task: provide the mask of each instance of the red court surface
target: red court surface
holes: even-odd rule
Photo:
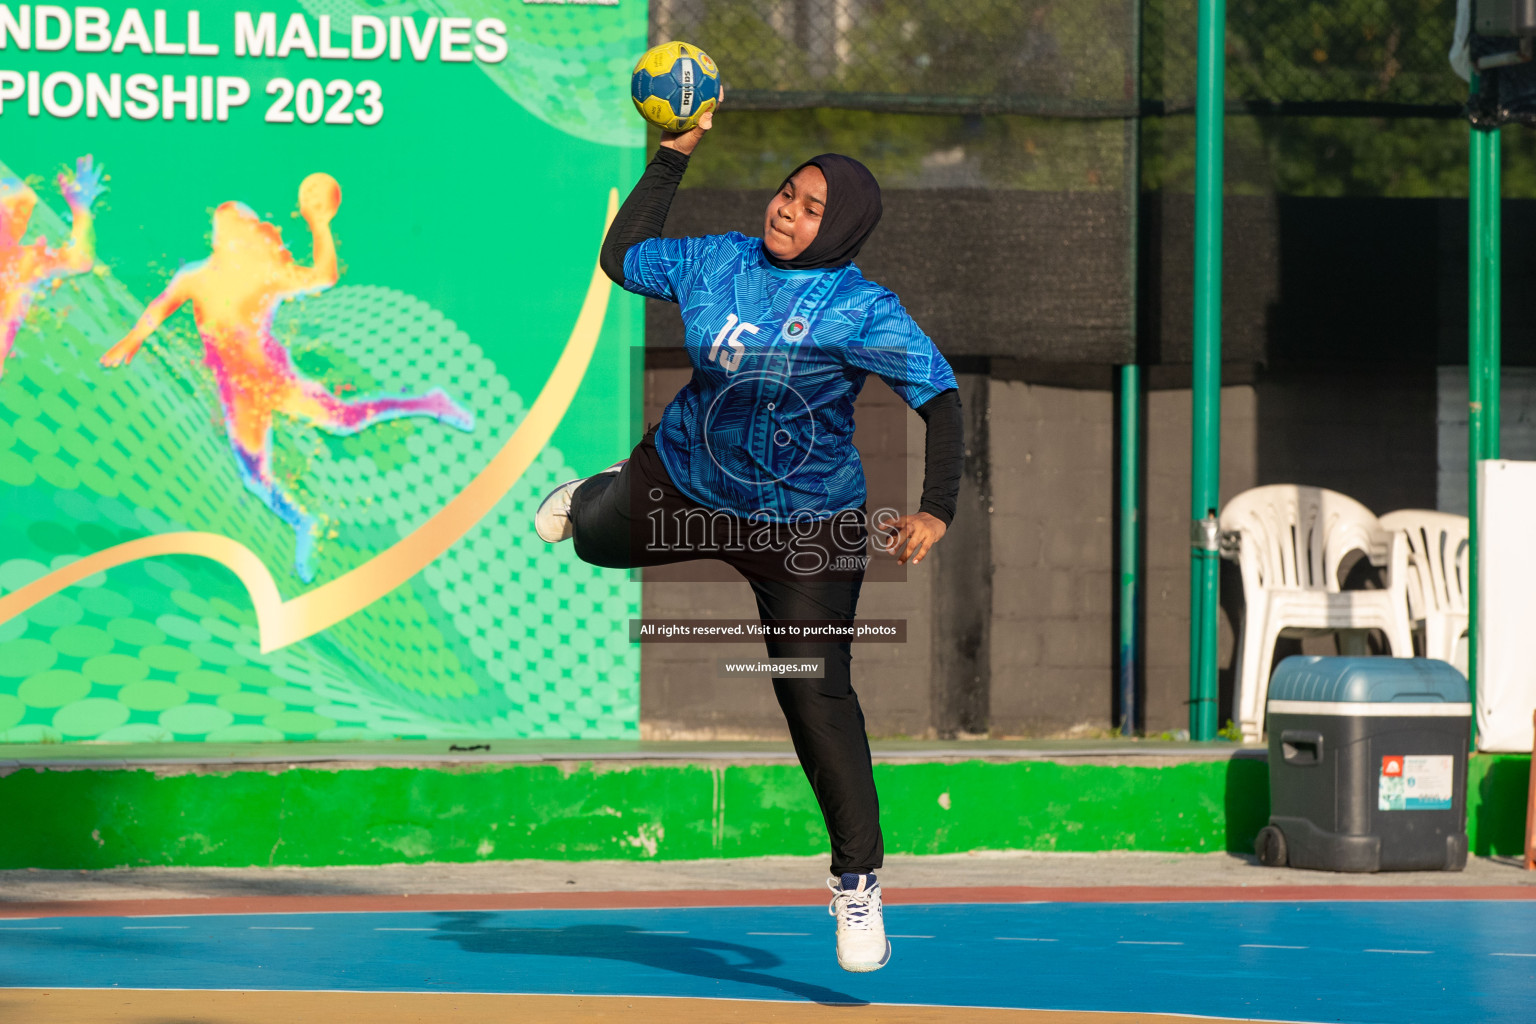
[[[142,916],[196,914],[342,913],[475,910],[554,910],[651,908],[811,906],[826,902],[816,890],[765,889],[759,890],[580,892],[481,894],[376,894],[198,897],[132,900],[70,900],[0,903],[0,919],[51,916]],[[920,887],[884,891],[886,905],[933,904],[1300,902],[1399,901],[1536,901],[1536,886],[1498,885],[1312,885],[1198,886]]]

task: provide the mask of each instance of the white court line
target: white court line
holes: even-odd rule
[[[1416,950],[1388,949],[1365,949],[1364,952],[1373,953],[1416,955],[1431,955],[1434,951]]]
[[[936,937],[933,935],[897,935],[893,934],[887,936],[888,938],[905,939],[931,939]]]
[[[1490,954],[1490,956],[1524,958],[1536,958],[1536,953],[1495,952]]]
[[[808,937],[812,933],[794,932],[748,932],[747,935],[752,936],[771,936],[794,937]]]
[[[1181,946],[1185,944],[1181,941],[1160,941],[1138,940],[1119,940],[1116,944],[1141,945],[1164,946]]]
[[[993,937],[999,941],[1013,941],[1036,942],[1056,942],[1060,940],[1053,938],[1015,937],[1003,936]]]
[[[124,930],[186,930],[191,926],[122,926]]]
[[[1305,946],[1283,945],[1255,944],[1242,944],[1239,948],[1268,949],[1303,950],[1310,948]]]
[[[685,931],[653,930],[640,930],[633,933],[643,935],[685,935],[689,933]]]
[[[436,931],[433,928],[421,927],[375,927],[373,931],[392,932],[427,932]]]
[[[249,930],[275,930],[298,931],[306,931],[313,930],[313,927],[307,926],[249,926]]]

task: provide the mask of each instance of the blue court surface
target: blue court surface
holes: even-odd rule
[[[886,909],[895,957],[881,973],[854,976],[837,969],[832,954],[832,920],[815,907],[324,913],[20,919],[0,920],[0,988],[94,988],[507,993],[654,996],[1189,1014],[1245,1019],[1372,1024],[1536,1021],[1536,901],[1352,902],[1223,902],[898,905]]]

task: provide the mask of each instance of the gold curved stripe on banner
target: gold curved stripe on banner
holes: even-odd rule
[[[4,622],[62,590],[100,572],[138,560],[169,555],[193,555],[210,559],[235,572],[253,600],[263,654],[286,647],[349,617],[409,580],[457,542],[506,495],[549,441],[574,398],[589,365],[603,325],[612,284],[597,265],[571,335],[545,386],[521,423],[488,465],[436,514],[403,539],[357,568],[289,601],[283,601],[270,571],[250,549],[226,536],[200,532],[182,532],[141,538],[91,554],[0,598],[0,622]],[[610,190],[604,231],[618,212],[617,189]]]

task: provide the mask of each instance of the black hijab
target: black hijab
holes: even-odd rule
[[[796,167],[784,180],[779,189],[806,166],[817,166],[827,181],[827,200],[818,234],[803,253],[790,260],[783,260],[773,255],[764,244],[763,255],[770,264],[781,269],[797,270],[838,268],[852,262],[879,222],[882,212],[880,188],[873,174],[860,161],[838,154],[821,154]]]

